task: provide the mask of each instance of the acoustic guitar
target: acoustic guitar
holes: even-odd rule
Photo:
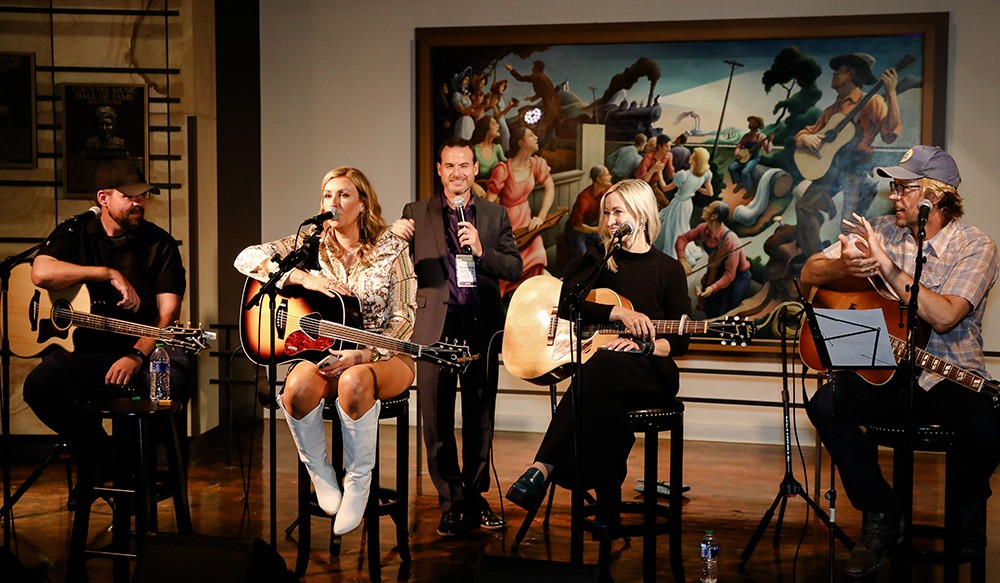
[[[740,149],[736,154],[735,158],[740,164],[744,164],[748,162],[764,144],[766,142],[771,142],[775,136],[773,132],[766,136],[764,140],[759,142],[751,142],[745,147]]]
[[[899,300],[888,289],[879,277],[866,280],[851,278],[850,281],[835,282],[829,286],[816,289],[812,301],[814,306],[835,309],[881,309],[887,321],[893,353],[898,362],[906,359],[906,318]],[[921,347],[916,350],[916,367],[939,374],[966,388],[991,396],[996,404],[1000,404],[1000,384],[929,353],[922,348],[928,338],[918,338],[918,343]],[[814,370],[825,372],[817,351],[815,340],[808,327],[803,327],[800,343],[800,355],[805,365]],[[858,370],[857,374],[873,385],[885,385],[894,375],[896,370]]]
[[[884,86],[880,78],[848,114],[835,113],[818,133],[823,136],[820,148],[815,151],[805,148],[797,147],[793,155],[793,159],[802,176],[806,179],[815,181],[824,176],[829,170],[835,155],[846,145],[853,141],[857,133],[857,128],[854,123],[856,117],[864,107],[877,93]],[[902,70],[914,61],[914,57],[906,54],[893,68],[897,71]]]
[[[480,355],[471,355],[468,346],[439,342],[429,346],[390,337],[363,330],[360,304],[357,298],[335,294],[333,297],[294,286],[279,291],[276,299],[274,356],[277,363],[301,360],[317,363],[328,354],[327,349],[342,350],[355,348],[360,345],[371,346],[409,355],[417,359],[462,372]],[[271,312],[268,299],[264,297],[258,305],[244,310],[240,320],[241,343],[249,359],[260,366],[267,366],[271,353]],[[263,284],[249,277],[245,283],[242,306],[257,294]]]
[[[539,385],[548,385],[567,377],[573,372],[570,351],[574,341],[571,322],[558,316],[558,306],[562,281],[551,276],[539,275],[528,279],[519,286],[512,297],[507,314],[502,351],[505,369],[517,377]],[[714,321],[668,320],[653,320],[657,335],[681,334],[721,338],[723,344],[746,345],[755,332],[753,323],[735,318]],[[628,334],[620,322],[595,325],[585,325],[582,334],[582,362],[586,362],[602,347],[614,339]],[[630,301],[611,290],[600,288],[591,291],[587,300],[609,305],[618,305],[632,309]]]
[[[140,324],[90,313],[92,305],[89,292],[85,285],[77,284],[58,291],[47,291],[31,284],[31,264],[23,263],[14,267],[11,273],[8,305],[11,307],[9,328],[11,352],[17,356],[27,358],[36,356],[50,346],[56,346],[72,353],[75,347],[72,332],[73,327],[87,328],[130,336],[152,338],[159,342],[197,354],[216,338],[216,333],[193,327],[176,325],[164,328]]]

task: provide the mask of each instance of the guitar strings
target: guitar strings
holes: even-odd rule
[[[165,333],[173,337],[173,333],[167,330],[151,326],[133,323],[95,315],[84,312],[78,312],[72,309],[55,307],[52,311],[53,320],[57,317],[68,318],[72,324],[89,328],[143,337],[161,338]]]
[[[307,316],[305,317],[292,316],[284,312],[279,312],[278,319],[281,325],[300,329],[311,336],[337,339],[380,347],[394,351],[415,354],[420,350],[421,345],[365,331],[349,326]]]

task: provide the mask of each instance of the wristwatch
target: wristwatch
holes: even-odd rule
[[[148,356],[139,348],[134,347],[129,351],[128,355],[133,355],[139,357],[141,362],[145,362]]]

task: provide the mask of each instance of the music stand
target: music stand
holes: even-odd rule
[[[802,302],[821,365],[827,372],[833,395],[830,403],[836,404],[836,384],[835,375],[838,370],[852,371],[865,370],[895,369],[896,365],[890,341],[890,337],[882,310],[854,310],[814,309],[811,303],[803,298]],[[836,468],[831,455],[830,474],[830,487],[825,496],[830,501],[829,524],[829,548],[830,582],[834,581],[834,526],[839,531],[836,525]],[[831,404],[831,426],[835,428],[835,406]],[[835,430],[831,434],[828,450],[834,450]]]
[[[850,310],[814,309],[809,301],[802,299],[808,326],[815,341],[817,354],[831,381],[836,370],[894,369],[896,365],[885,320],[881,310]],[[800,496],[826,525],[830,536],[830,551],[831,581],[833,577],[834,536],[850,549],[853,543],[836,523],[836,507],[835,470],[831,465],[831,486],[825,497],[831,502],[829,515],[810,497],[792,473],[790,433],[786,335],[782,333],[783,375],[782,401],[784,420],[785,474],[774,500],[763,516],[741,556],[737,569],[742,572],[779,506],[780,510],[775,530],[775,543],[777,543],[788,497]],[[779,314],[783,327],[788,314]]]

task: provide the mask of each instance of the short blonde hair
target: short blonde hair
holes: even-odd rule
[[[655,196],[649,184],[643,180],[633,179],[626,179],[615,184],[602,196],[600,208],[603,213],[607,199],[613,194],[618,194],[629,212],[634,216],[638,222],[635,226],[636,234],[641,233],[644,237],[646,242],[651,245],[659,233],[661,226]],[[599,232],[606,249],[611,245],[611,236],[605,220],[600,220],[599,225]],[[617,272],[617,265],[612,257],[608,265],[612,272]]]

